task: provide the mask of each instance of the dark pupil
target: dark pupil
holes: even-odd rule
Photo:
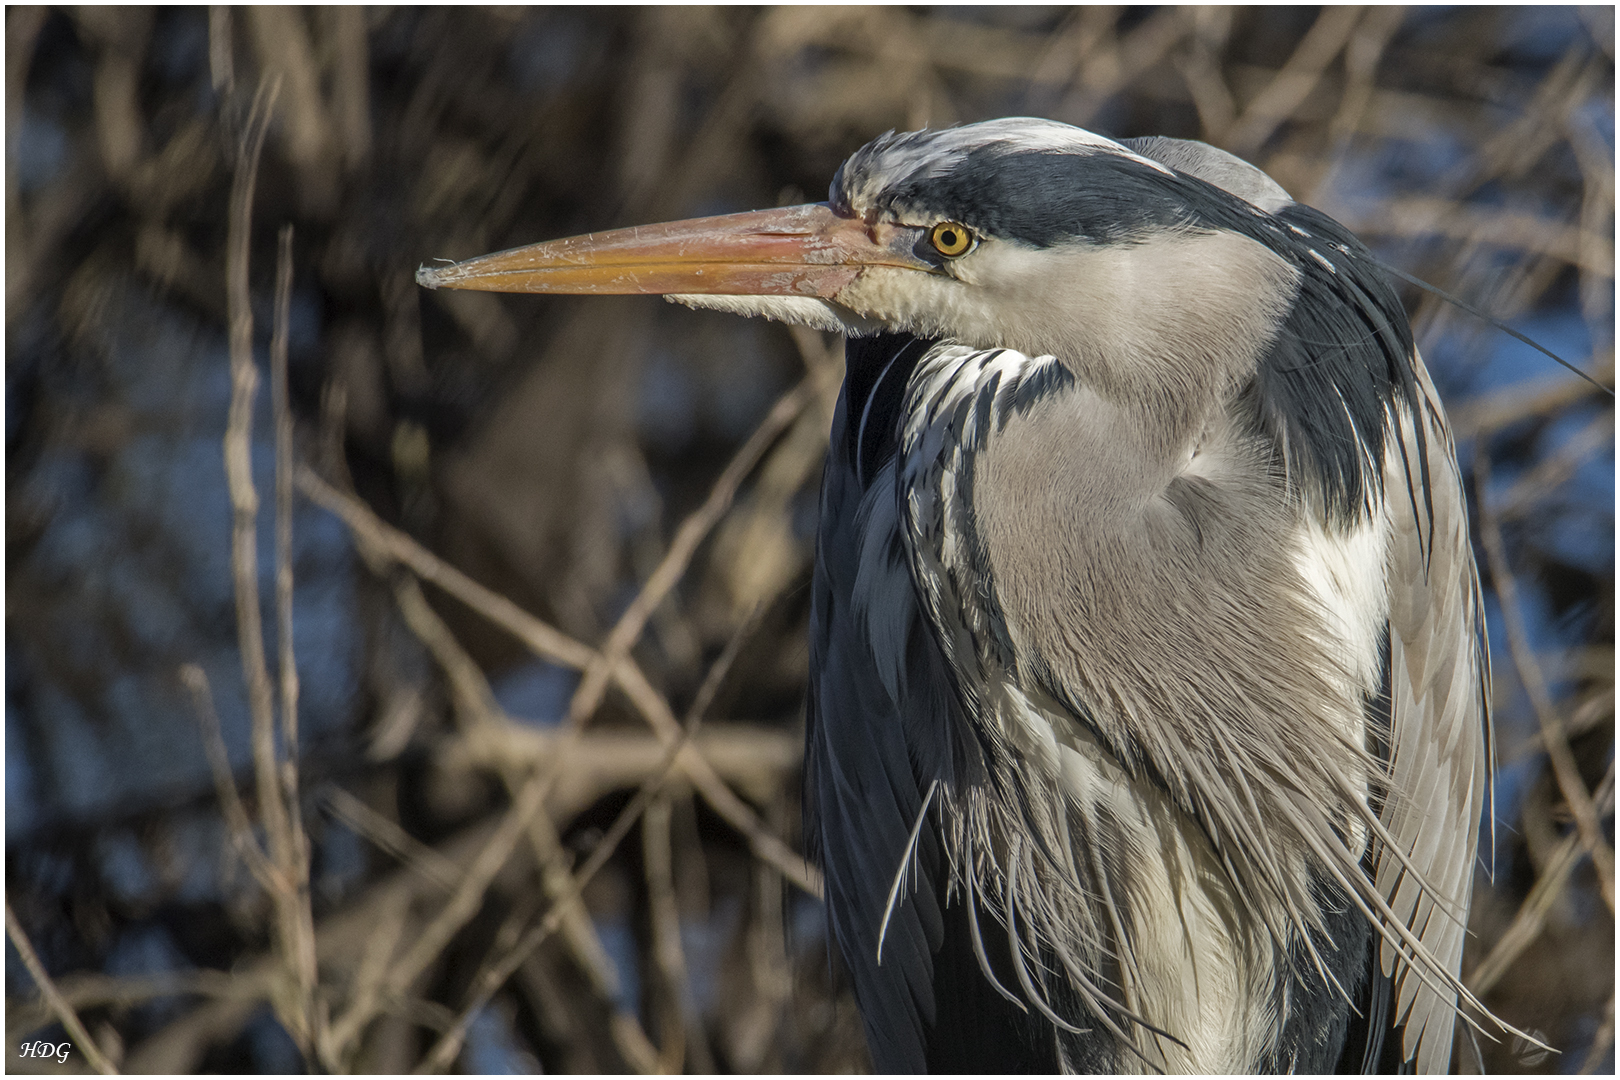
[[[942,246],[949,248],[957,245],[958,241],[957,234],[951,230],[946,230],[941,233],[941,238]]]

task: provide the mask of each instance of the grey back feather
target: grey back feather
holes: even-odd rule
[[[1388,560],[1390,604],[1391,790],[1400,794],[1384,808],[1382,819],[1394,843],[1410,854],[1410,866],[1383,850],[1376,869],[1376,887],[1439,965],[1454,973],[1460,969],[1466,926],[1454,913],[1468,911],[1482,813],[1488,808],[1492,766],[1487,657],[1478,578],[1469,541],[1467,508],[1452,442],[1432,384],[1420,358],[1415,360],[1421,388],[1419,416],[1400,416],[1400,447],[1391,446],[1386,465],[1386,486],[1402,495],[1413,489],[1419,456],[1426,448],[1432,511],[1419,511],[1425,500],[1394,496],[1387,505],[1392,524]],[[1381,970],[1396,979],[1396,1015],[1406,1017],[1402,1047],[1424,1073],[1443,1072],[1449,1067],[1456,999],[1423,983],[1387,941],[1381,951]],[[1426,428],[1426,440],[1417,439],[1416,425]]]

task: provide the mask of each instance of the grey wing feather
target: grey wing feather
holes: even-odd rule
[[[1418,416],[1401,416],[1385,457],[1387,505],[1391,528],[1387,567],[1390,602],[1390,674],[1392,717],[1391,797],[1382,813],[1383,823],[1434,895],[1428,893],[1392,852],[1383,851],[1376,870],[1376,886],[1442,969],[1457,974],[1460,969],[1481,813],[1487,804],[1491,771],[1486,664],[1478,578],[1470,547],[1466,503],[1452,443],[1435,391],[1420,358],[1414,357],[1419,386]],[[1445,1072],[1449,1068],[1456,1000],[1426,984],[1387,941],[1381,947],[1381,970],[1395,979],[1395,1019],[1404,1023],[1402,1051],[1424,1073]]]

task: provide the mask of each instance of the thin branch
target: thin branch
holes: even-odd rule
[[[234,88],[234,59],[231,6],[227,5],[211,5],[209,11],[209,56],[211,84],[214,91],[223,98],[229,96]]]
[[[293,603],[294,581],[292,566],[293,426],[288,387],[288,347],[292,277],[292,225],[284,225],[279,234],[274,322],[270,348],[272,405],[275,449],[275,539],[276,595],[283,768],[283,795],[288,809],[292,841],[290,851],[295,863],[302,862],[307,868],[307,851],[301,850],[303,840],[297,782],[297,765],[299,758],[298,721],[299,683],[293,637]]]
[[[693,1015],[685,955],[680,936],[680,914],[675,895],[670,831],[672,812],[670,796],[666,788],[650,801],[641,819],[644,877],[647,885],[653,962],[664,985],[665,999],[660,1034],[660,1073],[684,1073],[689,1040],[695,1045],[702,1037],[701,1026]],[[694,1060],[693,1072],[713,1072],[698,1066]]]
[[[274,944],[268,952],[245,955],[232,964],[230,992],[197,990],[214,998],[164,1026],[132,1050],[127,1063],[131,1073],[188,1073],[197,1071],[206,1047],[239,1031],[261,1000],[270,1000],[286,983],[280,956]],[[321,963],[339,971],[353,969],[378,926],[398,904],[410,909],[431,902],[439,888],[409,868],[398,868],[364,889],[354,900],[322,918],[317,936]],[[486,820],[462,830],[435,846],[439,853],[456,864],[458,880],[486,845],[499,823]],[[407,998],[389,1002],[385,1009],[403,1014],[419,1008]]]
[[[449,593],[461,602],[512,634],[536,656],[578,670],[588,665],[595,651],[527,612],[507,598],[473,580],[405,534],[383,522],[364,502],[329,485],[305,465],[299,467],[295,481],[300,491],[313,502],[330,511],[387,559],[407,566],[414,574]]]
[[[395,896],[387,903],[366,939],[348,994],[349,1015],[365,1019],[399,1004],[388,999],[385,989],[392,959],[409,922],[410,904],[407,896]],[[334,1025],[327,1047],[329,1072],[350,1072],[350,1041],[339,1038],[338,1025]],[[352,1038],[357,1039],[368,1020],[361,1019],[352,1026]]]
[[[532,816],[539,811],[550,783],[550,773],[541,771],[534,773],[520,791],[493,834],[464,873],[457,890],[441,911],[420,933],[405,956],[391,966],[384,984],[383,997],[403,998],[416,980],[439,955],[458,931],[477,913],[489,885],[506,863]],[[333,1022],[331,1038],[334,1046],[348,1046],[376,1013],[354,1001],[345,1013]]]
[[[209,762],[221,810],[231,834],[233,844],[251,873],[267,893],[273,894],[281,887],[277,869],[265,854],[254,836],[251,820],[242,803],[234,780],[207,676],[199,665],[187,663],[180,668],[180,678],[192,694],[194,707],[199,720],[205,752]]]
[[[1537,880],[1521,905],[1512,923],[1500,936],[1485,959],[1474,968],[1467,981],[1468,988],[1479,998],[1498,984],[1514,962],[1540,935],[1548,914],[1585,850],[1581,836],[1577,833],[1563,838],[1548,857]],[[1612,809],[1614,796],[1614,767],[1612,761],[1608,773],[1595,796],[1600,813],[1606,813]]]
[[[299,780],[300,746],[298,730],[299,681],[294,643],[293,598],[293,425],[288,384],[288,351],[293,264],[293,226],[285,224],[279,233],[274,318],[270,350],[272,405],[275,451],[275,563],[282,748],[278,772],[288,823],[288,841],[281,870],[291,892],[283,902],[290,938],[291,960],[312,1048],[319,1059],[328,1058],[326,1005],[317,995],[318,972],[310,882],[310,846],[303,822]]]
[[[325,795],[325,804],[330,812],[357,833],[448,892],[456,888],[460,869],[434,849],[418,840],[393,821],[373,809],[348,791],[334,786]]]
[[[608,860],[664,783],[688,743],[693,727],[681,729],[679,736],[667,746],[659,767],[650,773],[630,802],[620,813],[576,874],[569,894],[554,901],[541,923],[529,931],[520,942],[497,959],[487,959],[473,983],[474,991],[468,1004],[459,1015],[455,1024],[439,1041],[414,1071],[418,1073],[444,1071],[460,1050],[468,1023],[537,947],[559,927],[567,908],[563,901],[574,899]]]
[[[570,703],[568,725],[578,727],[600,704],[610,676],[640,637],[648,619],[685,572],[699,545],[730,507],[739,486],[773,442],[814,398],[817,381],[812,375],[784,394],[714,482],[704,503],[680,524],[665,556],[619,620],[590,664],[585,667],[581,682]]]
[[[689,1061],[692,1073],[709,1074],[715,1070],[702,1020],[693,1003],[690,979],[680,932],[680,914],[675,895],[671,837],[672,797],[666,788],[650,802],[642,818],[644,871],[648,889],[654,958],[670,998],[671,1022],[666,1025],[659,1056],[662,1072],[682,1072]],[[683,738],[691,740],[743,644],[757,624],[761,609],[758,605],[731,637],[722,653],[711,666],[685,717]]]
[[[57,985],[62,998],[76,1009],[103,1006],[131,1006],[162,997],[193,995],[218,998],[239,997],[257,999],[264,994],[263,988],[231,972],[200,969],[135,977],[77,974],[64,977]],[[48,1001],[41,1000],[36,1003],[8,1002],[5,1020],[8,1035],[26,1034],[49,1022],[55,1015]]]
[[[252,475],[252,423],[259,377],[253,356],[253,321],[249,285],[252,209],[258,167],[281,81],[266,79],[256,94],[238,154],[230,201],[226,264],[232,394],[224,443],[225,468],[233,510],[232,565],[236,598],[238,643],[249,705],[259,810],[267,835],[270,859],[278,871],[270,895],[277,913],[277,933],[288,975],[296,991],[294,1001],[277,1000],[278,1015],[307,1059],[317,1053],[323,1030],[316,994],[316,955],[309,901],[306,843],[294,804],[285,800],[289,787],[296,793],[296,773],[290,774],[277,755],[274,704],[265,651],[258,585],[257,523],[258,499]],[[290,294],[290,234],[284,234],[278,269],[278,323],[285,318],[285,297]],[[285,352],[285,326],[279,330]]]
[[[772,863],[798,888],[819,899],[823,896],[823,881],[820,873],[765,827],[755,811],[732,791],[707,760],[693,745],[678,745],[676,761],[711,808],[748,839],[754,855]],[[621,669],[620,686],[652,728],[656,737],[667,746],[675,745],[681,728],[667,704],[636,667],[632,665]]]
[[[1054,118],[1084,126],[1090,122],[1106,102],[1155,67],[1186,37],[1188,31],[1181,13],[1167,5],[1158,9],[1118,39],[1116,47],[1099,50],[1084,63],[1076,65],[1074,82],[1051,113]]]
[[[252,477],[252,422],[259,377],[253,358],[253,321],[249,283],[252,205],[258,165],[279,84],[263,84],[256,94],[240,152],[232,190],[226,264],[229,311],[232,396],[224,445],[226,472],[233,509],[233,570],[236,588],[239,649],[253,722],[253,738],[260,808],[269,836],[272,860],[279,866],[290,841],[276,774],[272,690],[265,661],[259,600],[256,531],[258,501]]]
[[[1578,706],[1567,722],[1565,729],[1567,737],[1574,738],[1597,726],[1601,721],[1612,721],[1615,714],[1615,688],[1611,685],[1607,689],[1593,693]],[[1542,733],[1538,729],[1499,758],[1498,769],[1505,769],[1527,755],[1543,752],[1545,743]],[[1613,651],[1609,650],[1606,667],[1613,670]]]
[[[1595,1072],[1600,1068],[1614,1043],[1615,1029],[1614,1011],[1615,996],[1612,990],[1610,996],[1604,1008],[1603,1019],[1592,1045],[1578,1072],[1583,1075]]]
[[[59,991],[43,965],[11,907],[8,898],[6,902],[5,913],[7,933],[29,973],[51,1010],[69,1034],[83,1050],[92,1067],[99,1073],[105,1075],[117,1075],[119,1070],[105,1056],[96,1042],[90,1036],[76,1012]]]
[[[1490,463],[1485,439],[1476,442],[1474,464],[1481,541],[1487,553],[1492,580],[1499,598],[1511,655],[1541,728],[1544,746],[1556,781],[1574,819],[1578,832],[1597,869],[1598,888],[1612,916],[1615,907],[1613,850],[1607,844],[1591,797],[1581,779],[1579,768],[1567,739],[1565,725],[1557,711],[1531,645],[1518,598],[1517,582],[1509,566],[1497,518],[1489,498]]]
[[[407,624],[428,649],[446,673],[453,690],[456,715],[469,742],[480,746],[489,742],[495,733],[514,727],[497,702],[485,676],[424,597],[418,581],[402,573],[395,584],[396,601]],[[619,993],[618,974],[585,908],[577,900],[571,901],[564,928],[567,945],[599,996],[610,1003]],[[571,879],[558,830],[543,807],[528,820],[528,836],[547,895],[555,896],[567,894]],[[533,764],[546,775],[545,798],[549,798],[561,773],[562,765],[579,741],[583,729],[568,728],[560,741],[556,755]],[[520,762],[496,755],[494,763],[512,798],[517,798],[529,772]]]
[[[633,789],[657,768],[669,745],[644,729],[613,728],[601,731],[589,730],[576,738],[564,732],[512,723],[490,732],[486,738],[453,740],[437,754],[449,768],[499,769],[502,765],[527,771],[535,767],[555,768],[559,776],[546,804],[559,819],[570,816],[615,790]],[[785,782],[802,763],[802,737],[790,730],[745,722],[721,724],[708,721],[690,743],[728,785],[749,793],[750,803],[765,799],[786,786]],[[683,760],[677,759],[677,768],[684,772]]]
[[[1242,158],[1255,153],[1287,118],[1300,107],[1320,82],[1327,67],[1343,49],[1364,14],[1357,6],[1326,6],[1271,82],[1244,110],[1217,142]]]
[[[1588,383],[1569,378],[1567,374],[1560,373],[1536,380],[1518,383],[1466,401],[1450,411],[1453,436],[1460,442],[1477,435],[1488,434],[1533,417],[1550,417],[1572,404],[1592,396],[1595,389]],[[1591,375],[1600,383],[1609,384],[1614,381],[1614,353],[1612,347],[1592,365]]]
[[[1441,237],[1465,243],[1507,249],[1551,257],[1607,281],[1613,281],[1615,252],[1612,237],[1596,230],[1569,224],[1557,218],[1508,207],[1462,203],[1436,197],[1409,196],[1401,198],[1336,202],[1330,204],[1333,216],[1358,235],[1369,237],[1426,238]]]
[[[578,669],[588,665],[595,652],[518,607],[514,602],[484,587],[381,520],[362,502],[331,487],[306,467],[299,468],[297,486],[308,498],[339,516],[361,540],[430,581],[512,634],[539,657]],[[738,798],[694,747],[683,746],[677,762],[706,801],[735,828],[747,836],[754,854],[771,861],[793,885],[818,898],[823,893],[820,873],[765,828],[752,808]],[[676,739],[681,726],[661,694],[653,687],[631,657],[623,657],[613,671],[616,682],[659,739],[667,745]]]
[[[444,1071],[460,1050],[469,1021],[545,939],[561,925],[563,917],[589,881],[605,863],[657,793],[698,730],[710,702],[760,615],[757,608],[732,636],[724,650],[711,667],[675,739],[668,744],[659,765],[647,775],[630,803],[623,809],[564,892],[553,896],[551,906],[541,923],[508,949],[492,950],[473,981],[474,992],[452,1028],[436,1044],[415,1071],[419,1073]]]
[[[1615,417],[1612,410],[1604,410],[1595,415],[1581,430],[1564,440],[1555,452],[1544,456],[1530,469],[1518,478],[1502,496],[1498,516],[1503,519],[1511,519],[1527,513],[1542,499],[1553,493],[1571,478],[1588,457],[1613,444]]]
[[[426,599],[416,578],[398,573],[393,583],[396,602],[406,625],[428,649],[443,670],[452,690],[455,714],[470,745],[487,746],[495,734],[513,726],[496,701],[484,675]],[[532,772],[508,757],[494,755],[494,763],[513,800],[524,799],[527,788],[538,782],[540,805],[527,819],[526,830],[547,894],[558,895],[568,890],[568,869],[558,832],[543,806],[554,786],[569,746],[578,739],[581,729],[570,728],[558,753],[533,763]],[[570,905],[565,930],[570,950],[598,994],[610,1002],[618,991],[617,973],[584,908],[575,900]],[[334,1039],[334,1057],[341,1057],[375,1015],[398,997],[398,986],[393,995],[352,1000]],[[355,530],[357,549],[375,574],[388,576],[391,560],[383,548],[364,531]]]

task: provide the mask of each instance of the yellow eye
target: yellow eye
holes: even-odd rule
[[[965,226],[957,222],[943,221],[933,226],[930,232],[930,242],[941,255],[951,258],[959,257],[971,250],[974,245],[974,234]]]

